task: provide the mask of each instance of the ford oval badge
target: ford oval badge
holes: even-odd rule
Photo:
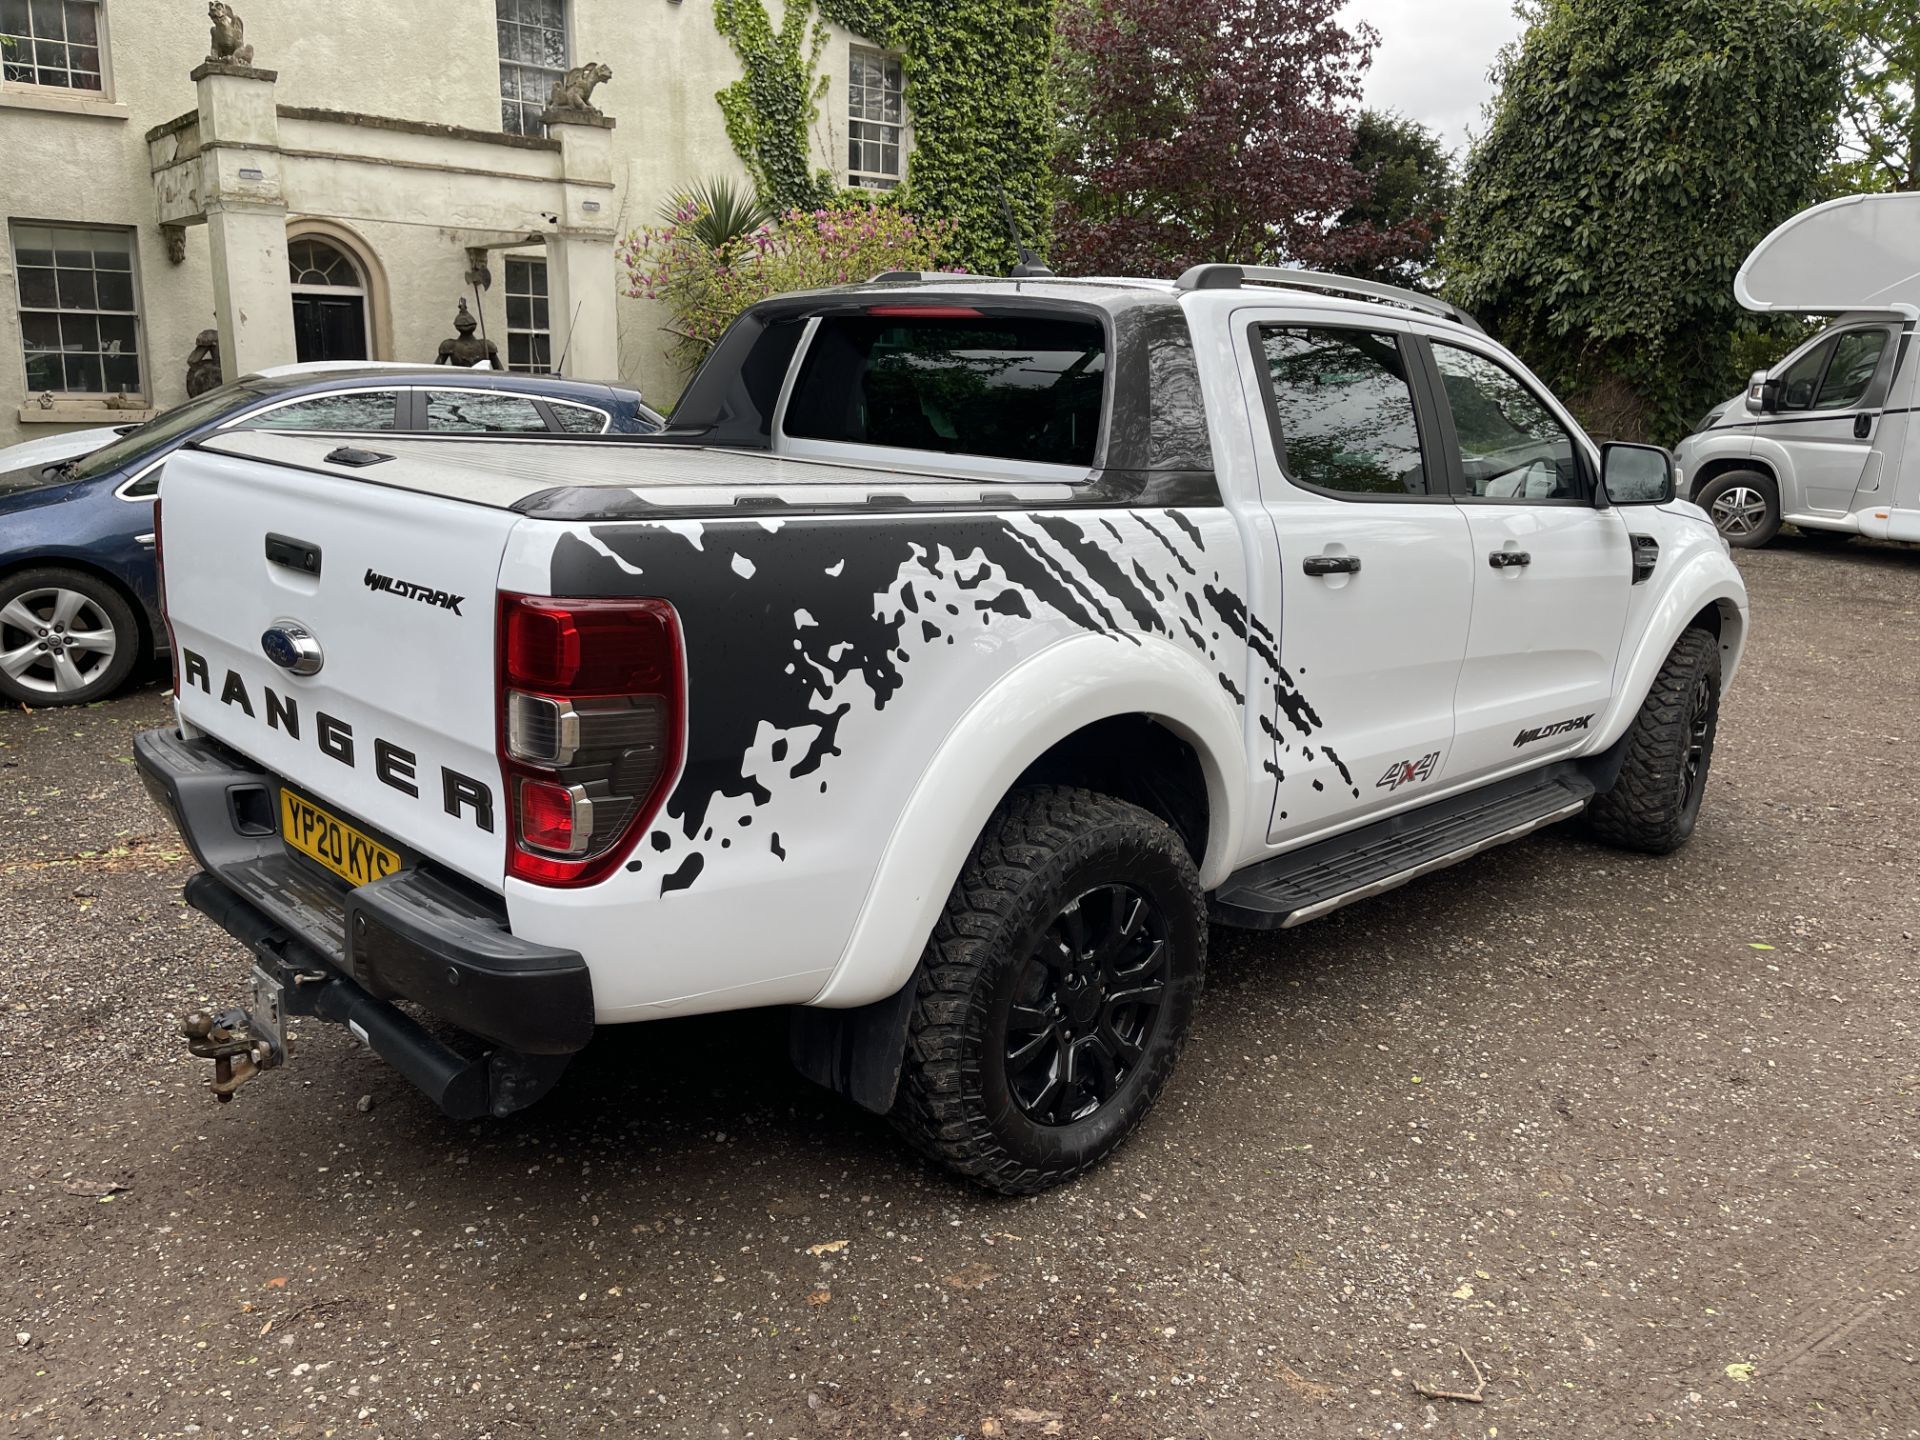
[[[320,671],[324,662],[322,649],[309,630],[297,620],[282,619],[262,633],[260,644],[263,653],[275,665],[295,675],[310,676]]]

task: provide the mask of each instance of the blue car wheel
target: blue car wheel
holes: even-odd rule
[[[35,708],[83,704],[105,697],[127,680],[141,652],[140,629],[130,606],[114,587],[86,572],[61,568],[35,568],[17,572],[0,581],[0,695]]]

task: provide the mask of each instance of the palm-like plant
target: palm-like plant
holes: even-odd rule
[[[701,244],[717,255],[724,255],[739,246],[751,233],[774,217],[753,189],[722,175],[701,181],[673,195],[660,209],[661,217],[670,224],[684,224]]]

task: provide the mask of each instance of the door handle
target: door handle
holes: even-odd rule
[[[1854,416],[1853,431],[1854,438],[1866,439],[1871,437],[1873,425],[1873,415],[1865,413]]]
[[[1362,568],[1360,556],[1348,554],[1322,554],[1306,557],[1303,562],[1303,572],[1309,576],[1324,576],[1336,574],[1358,574]]]
[[[1497,550],[1489,553],[1489,563],[1492,568],[1500,569],[1530,566],[1530,556],[1527,552],[1515,550]]]

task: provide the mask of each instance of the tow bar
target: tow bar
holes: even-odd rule
[[[257,965],[253,971],[254,1008],[237,1008],[214,1015],[199,1010],[186,1016],[180,1026],[191,1054],[214,1062],[214,1076],[209,1085],[219,1103],[229,1103],[238,1089],[267,1070],[283,1065],[288,1057],[280,982]]]

